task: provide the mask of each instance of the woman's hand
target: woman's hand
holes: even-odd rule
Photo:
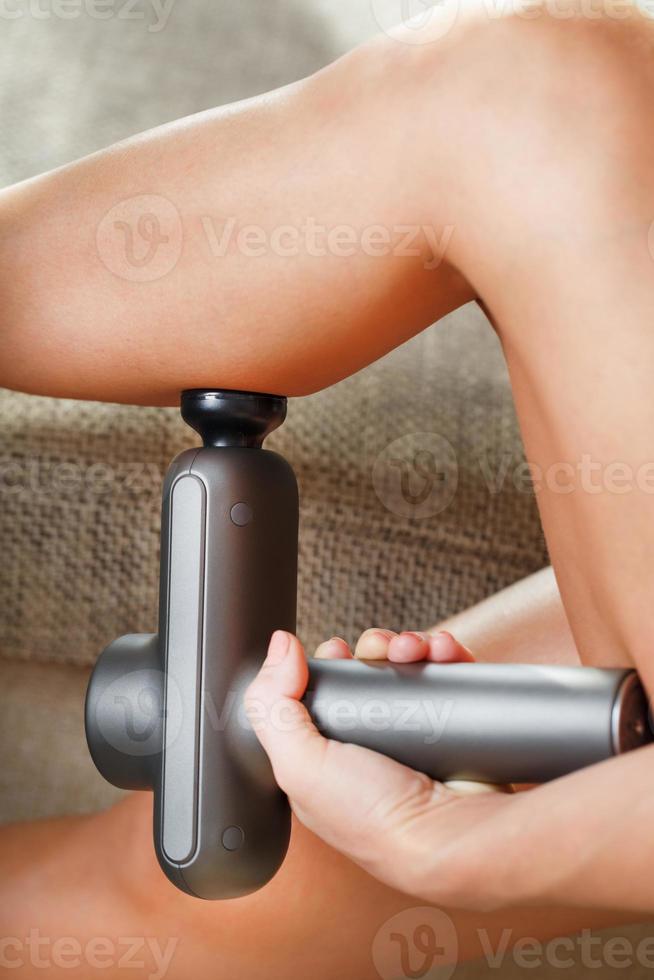
[[[484,911],[525,904],[588,905],[593,907],[644,909],[654,908],[654,887],[640,872],[644,850],[652,851],[648,829],[654,816],[654,808],[643,788],[651,763],[652,749],[639,750],[521,794],[459,792],[457,784],[444,785],[365,748],[323,739],[300,701],[307,685],[308,667],[299,639],[281,631],[273,635],[265,663],[245,696],[255,730],[271,761],[277,781],[289,796],[295,814],[307,827],[380,880],[414,896],[445,906]],[[472,660],[471,654],[447,633],[396,635],[384,630],[369,630],[360,638],[355,655],[363,659],[390,659],[398,663],[425,659],[441,662]],[[335,638],[318,648],[317,657],[352,657],[345,641]]]

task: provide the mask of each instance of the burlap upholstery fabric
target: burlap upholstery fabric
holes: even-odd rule
[[[425,627],[545,564],[546,556],[533,498],[513,484],[513,468],[520,463],[520,443],[501,355],[495,338],[477,308],[471,305],[354,377],[312,397],[291,401],[288,421],[267,443],[288,457],[296,470],[301,490],[299,632],[310,648],[334,632],[352,640],[365,626]],[[105,643],[125,632],[156,630],[160,488],[165,469],[175,454],[198,441],[174,411],[44,399],[1,392],[2,443],[0,458],[1,621],[0,646],[3,657],[90,664]],[[393,497],[400,484],[387,468],[388,487],[372,480],[375,461],[387,445],[415,433],[434,433],[448,441],[458,458],[458,489],[446,509],[423,518],[406,515]],[[509,470],[500,493],[487,478]],[[424,482],[412,471],[410,485],[418,491]],[[417,445],[431,445],[429,438],[420,436]]]

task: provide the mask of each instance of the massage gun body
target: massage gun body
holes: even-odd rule
[[[172,464],[163,486],[159,634],[119,638],[102,653],[90,682],[86,706],[87,739],[97,768],[115,786],[154,790],[154,840],[160,866],[177,887],[201,898],[235,898],[267,883],[284,859],[290,832],[290,809],[243,709],[243,692],[262,662],[273,630],[296,631],[298,492],[292,468],[281,456],[261,448],[262,436],[283,418],[282,398],[228,393],[190,393],[185,417],[203,433],[205,447],[182,453]],[[439,780],[461,778],[497,782],[541,782],[641,745],[650,738],[645,696],[635,672],[518,665],[422,664],[399,666],[342,661],[317,661],[310,664],[310,684],[304,701],[323,734],[380,751]],[[222,425],[205,427],[214,414]]]
[[[147,732],[152,754],[135,756],[132,768],[141,788],[154,789],[154,837],[158,859],[167,876],[181,889],[205,898],[240,896],[272,877],[285,856],[290,830],[290,811],[285,797],[276,784],[267,758],[242,711],[242,693],[262,661],[271,633],[276,629],[295,630],[298,504],[295,476],[285,459],[267,450],[232,446],[186,451],[174,461],[166,477],[163,495],[159,635],[140,640],[152,674],[132,679],[130,692],[107,698],[104,684],[95,691],[92,682],[87,700],[87,717],[93,716],[100,738],[92,746],[98,767],[106,772],[106,755],[121,741],[125,704],[133,708],[131,731]],[[126,770],[116,758],[111,780],[124,785]],[[116,641],[133,650],[138,637]],[[119,744],[120,756],[134,747]],[[153,730],[152,717],[161,718]]]

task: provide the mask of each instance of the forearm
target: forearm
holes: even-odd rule
[[[638,869],[650,866],[653,858],[649,829],[654,813],[647,789],[654,750],[648,749],[521,795],[515,802],[514,820],[529,831],[517,836],[516,851],[507,865],[503,899],[510,902],[510,894],[529,893],[534,904],[546,900],[555,904],[566,900],[579,905],[610,906],[647,910],[650,916],[654,906],[654,894],[648,876]],[[542,570],[434,628],[450,630],[457,639],[468,646],[479,660],[492,662],[579,663],[579,658],[551,568]],[[472,848],[471,873],[484,850],[484,831],[475,834],[474,825],[465,846]]]
[[[472,651],[476,660],[491,662],[579,664],[579,658],[552,568],[546,568],[518,582],[434,627],[434,631],[447,630]]]

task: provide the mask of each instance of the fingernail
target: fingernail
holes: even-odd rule
[[[318,659],[325,658],[329,658],[333,653],[340,652],[341,648],[345,641],[338,637],[333,637],[328,640],[321,643],[317,648],[315,652],[314,657]]]
[[[430,635],[431,641],[440,643],[449,642],[450,637],[449,634],[444,631],[439,631]]]
[[[431,651],[447,652],[449,650],[450,644],[448,635],[443,632],[439,632],[430,636],[429,642]]]
[[[416,632],[410,631],[406,631],[399,634],[397,640],[402,642],[403,645],[414,647],[418,644],[422,644],[426,642],[424,636]]]
[[[457,652],[458,648],[450,633],[444,631],[440,631],[430,637],[429,643],[431,656],[434,661],[445,662],[451,661],[457,659]]]
[[[407,655],[414,654],[423,647],[426,642],[424,637],[420,633],[407,631],[401,633],[393,642],[393,654]]]
[[[282,662],[286,656],[290,648],[290,642],[291,638],[290,634],[282,630],[278,630],[273,633],[269,646],[267,656],[265,662],[267,666],[275,666]]]
[[[362,659],[385,659],[387,654],[389,642],[389,636],[381,631],[372,629],[364,632],[358,640],[356,648],[356,656]]]

